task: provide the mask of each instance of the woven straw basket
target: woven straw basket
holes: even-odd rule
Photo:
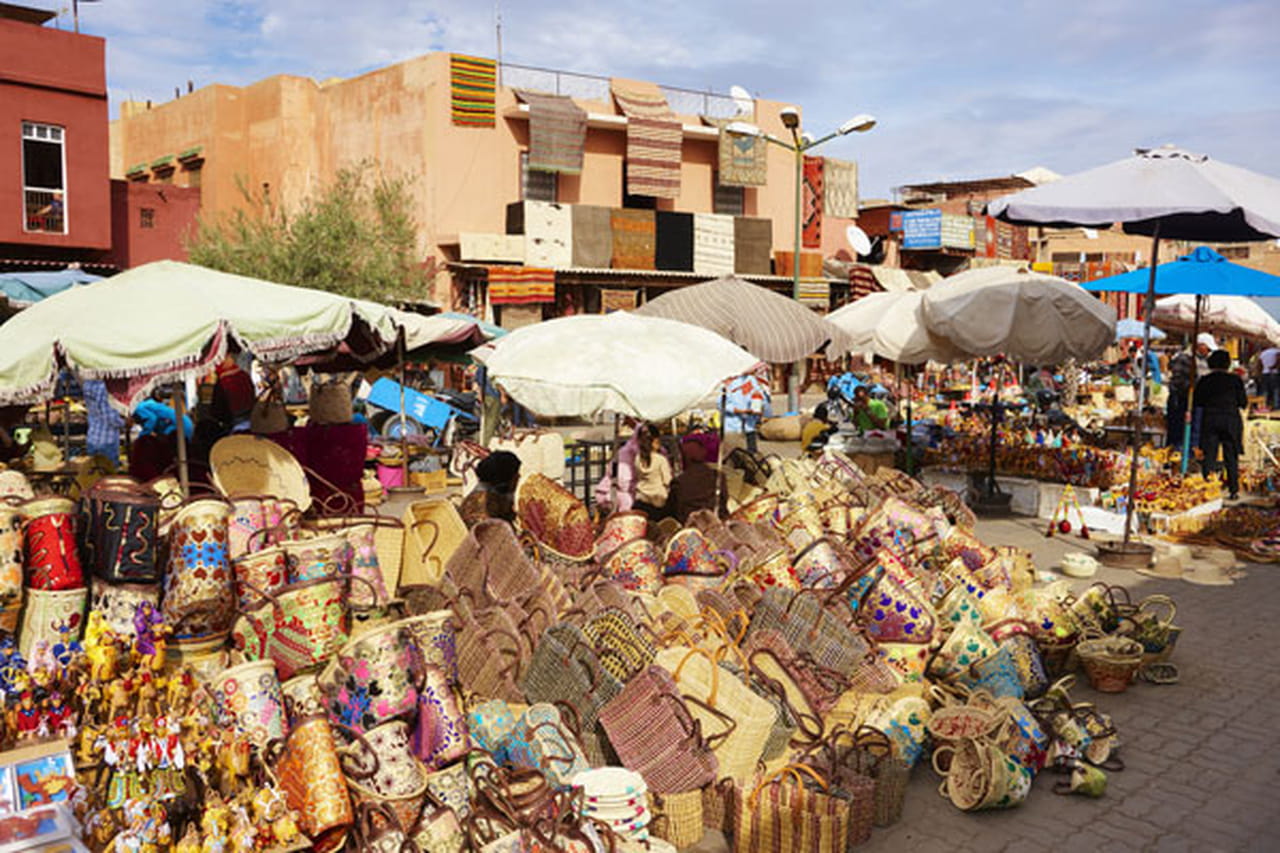
[[[224,496],[265,495],[293,500],[302,512],[306,512],[311,506],[312,498],[305,472],[296,458],[284,448],[269,439],[253,435],[232,435],[219,440],[210,451],[210,467],[214,485]]]

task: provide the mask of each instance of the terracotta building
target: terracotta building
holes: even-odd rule
[[[760,186],[724,186],[718,181],[719,129],[702,118],[744,118],[777,137],[791,139],[779,116],[782,102],[751,100],[744,111],[728,96],[504,64],[496,69],[477,122],[459,102],[456,54],[432,53],[351,78],[321,81],[280,74],[243,87],[213,84],[163,104],[125,102],[111,129],[112,174],[143,184],[162,180],[202,189],[202,216],[219,216],[246,204],[246,190],[290,210],[327,185],[341,168],[372,162],[386,174],[407,178],[424,261],[440,271],[429,293],[405,294],[406,300],[429,300],[477,311],[487,308],[486,284],[493,265],[550,267],[554,272],[555,301],[520,311],[544,317],[574,311],[593,311],[644,297],[658,289],[711,277],[690,269],[636,269],[614,264],[575,265],[569,255],[558,259],[522,252],[521,240],[532,243],[532,213],[507,208],[521,201],[612,209],[636,208],[770,220],[767,251],[793,247],[795,161],[792,152],[760,141],[768,177]],[[628,193],[628,131],[635,126],[615,97],[621,86],[656,92],[678,127],[676,190],[661,199]],[[517,94],[517,89],[572,96],[561,100],[586,112],[580,169],[550,170],[529,167],[531,104]],[[825,218],[812,252],[830,256],[846,247],[845,228],[856,214],[856,198],[850,216]],[[779,263],[779,276],[761,267],[738,271],[789,292],[790,269]]]
[[[43,26],[55,13],[0,4],[0,212],[0,259],[27,261],[95,260],[111,246],[110,195],[108,180],[108,120],[104,62],[105,42],[100,38],[61,31]]]
[[[44,26],[56,16],[53,12],[0,3],[0,212],[0,269],[56,268],[73,262],[102,273],[161,258],[184,259],[183,236],[189,230],[199,203],[199,190],[114,186],[109,173],[109,139],[103,39]]]

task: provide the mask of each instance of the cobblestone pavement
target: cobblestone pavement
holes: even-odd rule
[[[1103,567],[1095,579],[1127,586],[1137,597],[1158,592],[1173,596],[1178,606],[1176,621],[1184,630],[1172,659],[1180,669],[1180,683],[1166,687],[1137,683],[1120,695],[1095,693],[1082,678],[1071,696],[1077,701],[1091,701],[1113,716],[1123,742],[1124,771],[1109,774],[1108,793],[1099,800],[1053,794],[1054,773],[1041,773],[1027,801],[1014,811],[963,814],[937,793],[939,777],[923,764],[914,769],[901,822],[875,832],[864,850],[959,851],[1194,851],[1280,850],[1280,755],[1275,704],[1280,682],[1280,628],[1280,566],[1251,565],[1235,585],[1208,587]],[[1033,550],[1040,570],[1050,570],[1064,552],[1088,545],[1073,535],[1045,539],[1043,521],[1016,519],[979,522],[978,534],[986,543],[1018,545]],[[1093,581],[1072,581],[1082,588]]]

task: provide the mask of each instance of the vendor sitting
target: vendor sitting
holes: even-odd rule
[[[859,385],[854,391],[852,407],[852,422],[859,432],[888,429],[890,424],[890,415],[888,406],[881,400],[873,399],[870,394],[870,390],[867,385]]]
[[[515,517],[514,504],[514,495],[519,479],[521,464],[519,457],[508,451],[494,451],[477,464],[476,471],[478,482],[474,489],[464,498],[460,507],[460,515],[467,526],[472,527],[484,520],[495,518],[513,522]]]

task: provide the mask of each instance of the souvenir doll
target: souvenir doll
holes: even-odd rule
[[[201,853],[201,839],[199,831],[195,824],[189,824],[183,836],[173,848],[173,853]]]
[[[43,717],[40,708],[36,706],[33,691],[26,690],[21,693],[18,706],[10,711],[9,725],[19,740],[27,740],[36,737]]]
[[[63,699],[61,692],[55,690],[45,701],[45,715],[52,733],[65,738],[75,738],[76,728],[74,715]]]
[[[167,632],[163,617],[150,602],[145,600],[138,603],[133,622],[136,636],[133,649],[143,666],[158,672],[163,666],[165,659],[165,636]]]
[[[106,624],[100,612],[95,610],[90,612],[86,625],[83,647],[89,664],[89,673],[92,680],[99,683],[111,682],[116,677],[120,652],[120,647],[115,634]]]
[[[61,672],[65,673],[66,671],[83,651],[80,642],[74,638],[71,628],[65,620],[56,627],[60,639],[53,645],[51,650],[53,658],[56,660]]]

